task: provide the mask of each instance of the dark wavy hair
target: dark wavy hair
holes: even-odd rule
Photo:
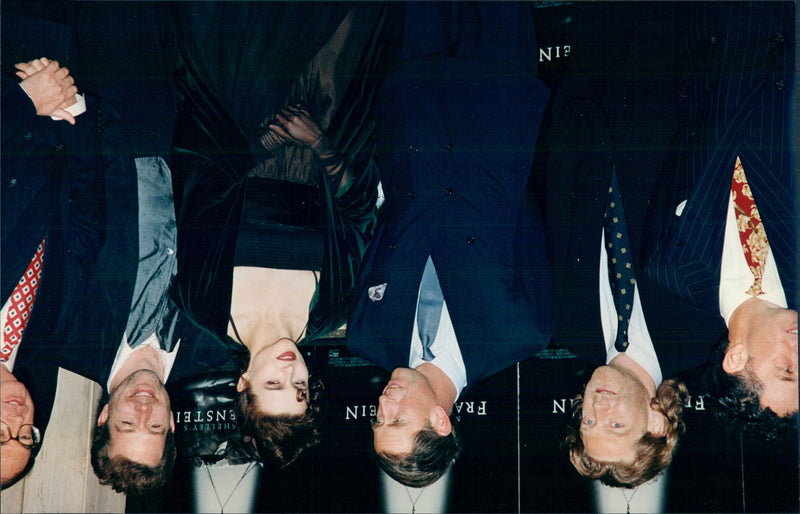
[[[107,423],[95,427],[91,450],[91,464],[102,485],[110,485],[115,491],[131,495],[141,495],[165,485],[171,476],[176,454],[175,437],[171,430],[167,431],[164,450],[161,461],[156,467],[150,467],[121,456],[109,457],[108,452],[110,434]]]
[[[262,459],[271,458],[285,468],[298,459],[304,451],[318,444],[321,440],[319,425],[322,415],[324,399],[324,385],[320,379],[310,375],[307,396],[308,407],[305,413],[299,416],[285,415],[272,415],[260,410],[249,381],[245,390],[240,393],[237,405],[237,418],[242,435],[253,439]],[[298,398],[304,393],[298,392]]]
[[[794,414],[781,418],[772,409],[761,407],[760,396],[764,384],[755,376],[750,363],[752,356],[741,372],[729,375],[722,367],[722,363],[730,344],[726,333],[716,344],[709,362],[703,372],[702,379],[703,385],[708,394],[710,410],[721,425],[731,431],[738,431],[748,436],[763,440],[773,440],[790,435],[796,435],[798,415]]]
[[[633,463],[607,462],[598,461],[587,454],[580,433],[582,402],[582,396],[578,395],[573,403],[572,421],[563,446],[568,450],[570,460],[579,474],[589,479],[596,479],[611,487],[633,488],[654,478],[666,470],[670,464],[680,436],[685,430],[685,425],[681,418],[684,403],[689,399],[688,390],[683,383],[673,379],[667,379],[658,387],[655,397],[651,399],[650,405],[666,417],[666,429],[663,437],[647,431],[636,443],[636,457]]]
[[[428,486],[437,480],[447,471],[457,458],[461,449],[460,443],[457,437],[455,425],[448,436],[440,436],[429,422],[417,433],[411,454],[403,454],[375,453],[379,466],[391,477],[405,486],[417,488]]]

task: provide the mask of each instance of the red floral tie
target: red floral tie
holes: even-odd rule
[[[2,348],[0,348],[0,361],[5,361],[9,358],[15,347],[22,340],[22,335],[30,316],[42,275],[44,247],[45,243],[44,238],[36,250],[34,256],[17,284],[10,297],[10,303],[2,337]]]
[[[754,282],[746,293],[755,296],[762,294],[761,286],[763,271],[769,251],[769,246],[763,226],[751,191],[746,179],[742,164],[737,155],[732,182],[732,190],[737,226],[744,254],[748,265],[754,277]]]

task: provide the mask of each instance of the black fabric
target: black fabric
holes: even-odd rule
[[[644,314],[665,378],[705,361],[724,327],[717,311],[702,310],[676,298],[648,278],[643,267],[649,253],[642,248],[653,230],[647,216],[650,200],[679,122],[676,89],[671,77],[677,61],[677,46],[685,13],[678,3],[645,3],[606,2],[582,4],[572,21],[571,54],[551,103],[551,117],[544,139],[548,151],[546,173],[546,223],[548,230],[548,250],[553,268],[555,324],[552,343],[595,363],[604,365],[606,354],[601,323],[598,284],[600,239],[611,174],[615,169],[623,199],[633,263]]]
[[[289,87],[319,49],[330,37],[352,6],[344,2],[175,2],[169,7],[175,22],[176,37],[181,57],[192,75],[201,78],[253,145],[252,152],[264,153],[255,142],[259,124],[283,102]]]

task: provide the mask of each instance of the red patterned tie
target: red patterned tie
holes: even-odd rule
[[[743,250],[747,263],[754,277],[754,282],[746,293],[755,296],[762,294],[761,286],[763,271],[769,251],[769,246],[763,226],[751,191],[747,182],[741,161],[737,155],[732,183],[732,190],[735,209],[736,221]]]
[[[6,361],[12,353],[15,346],[21,341],[23,332],[30,317],[31,310],[34,303],[41,278],[45,240],[43,239],[37,249],[35,254],[15,288],[10,297],[10,303],[6,318],[0,351],[0,361]]]

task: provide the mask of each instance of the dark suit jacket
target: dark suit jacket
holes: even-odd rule
[[[718,312],[718,289],[726,213],[735,158],[740,157],[764,224],[789,306],[797,306],[797,226],[795,212],[796,173],[793,167],[796,147],[792,138],[792,88],[795,51],[794,3],[739,3],[729,4],[703,3],[695,6],[682,44],[680,59],[682,73],[678,93],[683,120],[673,158],[664,171],[653,209],[657,240],[647,270],[652,278],[675,294],[706,310]],[[687,199],[686,207],[680,218],[674,214],[675,205]]]
[[[38,405],[41,397],[45,405],[53,400],[47,385],[40,394],[38,381],[51,381],[54,389],[56,369],[37,362],[35,356],[40,348],[61,341],[64,327],[71,321],[67,315],[68,305],[77,299],[81,286],[81,276],[95,264],[95,257],[104,237],[103,204],[100,200],[104,172],[99,162],[99,150],[92,136],[93,120],[90,112],[79,117],[76,126],[36,115],[33,105],[12,76],[3,75],[2,153],[2,302],[7,299],[29,262],[42,238],[46,239],[42,279],[32,313],[19,347],[14,371],[18,378],[27,386]],[[36,408],[35,424],[43,430],[49,416],[49,408]]]
[[[550,334],[549,272],[543,248],[543,235],[537,206],[525,202],[525,191],[540,122],[550,93],[535,75],[535,62],[522,67],[519,54],[502,53],[502,59],[487,60],[508,36],[518,45],[518,26],[503,35],[481,25],[481,20],[490,19],[491,4],[459,19],[463,37],[453,34],[462,46],[445,44],[450,50],[409,59],[409,52],[400,52],[402,59],[378,92],[379,153],[377,157],[386,199],[375,240],[371,246],[356,291],[354,311],[347,324],[347,344],[350,350],[386,369],[407,365],[419,284],[428,255],[433,260],[466,367],[469,384],[536,353],[545,346]],[[436,35],[450,27],[446,10],[442,17],[427,19],[423,33],[432,49],[438,50]],[[426,45],[410,37],[402,42],[424,54]],[[406,27],[420,27],[409,18],[415,11],[406,8]],[[385,284],[383,295],[370,294],[371,288]],[[431,20],[440,21],[440,27],[430,27]],[[515,22],[526,23],[519,12]]]
[[[548,248],[553,267],[555,324],[552,343],[565,347],[581,357],[600,364],[605,362],[598,290],[600,243],[612,169],[616,170],[629,233],[632,258],[645,318],[665,377],[705,361],[724,326],[711,315],[672,298],[649,280],[643,269],[645,242],[651,229],[647,222],[649,199],[677,124],[674,89],[669,72],[673,68],[681,12],[670,4],[603,3],[582,5],[573,20],[571,52],[565,75],[556,88],[551,107],[552,118],[545,132],[548,153],[546,183],[546,223],[548,230]]]

